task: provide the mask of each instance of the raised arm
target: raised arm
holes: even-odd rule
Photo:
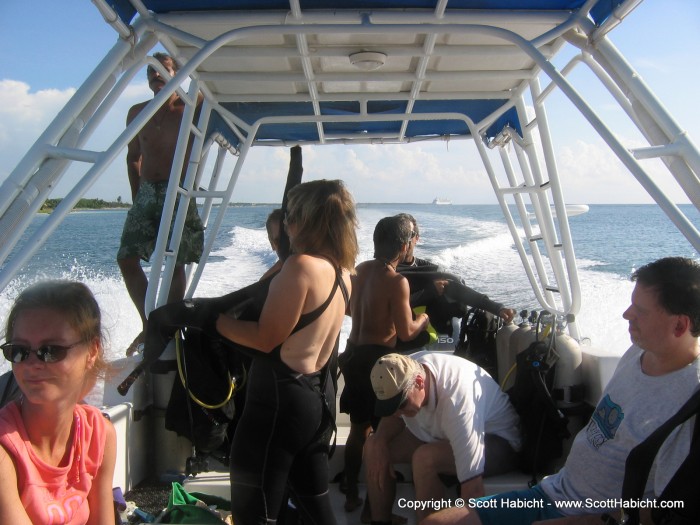
[[[392,318],[396,329],[398,338],[404,341],[414,340],[427,325],[429,321],[428,315],[424,313],[420,314],[414,321],[409,299],[410,292],[408,280],[402,276],[397,274],[393,283],[390,299],[390,306]]]

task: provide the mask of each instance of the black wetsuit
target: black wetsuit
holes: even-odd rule
[[[245,407],[233,439],[230,459],[232,518],[237,525],[259,525],[276,523],[281,506],[286,503],[287,487],[306,525],[332,525],[336,523],[328,492],[328,456],[330,439],[334,426],[335,390],[332,378],[336,362],[332,356],[320,371],[312,374],[302,374],[288,367],[280,358],[281,345],[268,354],[256,354],[249,371]],[[347,305],[349,295],[338,270],[335,283],[327,300],[315,310],[301,316],[292,334],[309,325],[325,311],[340,286]]]

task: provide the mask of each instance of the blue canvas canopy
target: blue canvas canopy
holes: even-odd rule
[[[234,36],[196,67],[200,77],[213,90],[225,94],[220,105],[250,127],[261,119],[287,117],[283,122],[265,122],[256,131],[255,142],[297,142],[328,143],[338,139],[405,141],[469,136],[474,132],[460,117],[479,123],[493,113],[494,117],[479,133],[491,139],[507,126],[521,134],[521,125],[515,108],[507,105],[511,94],[531,73],[506,72],[509,67],[526,71],[535,65],[523,51],[514,51],[503,38],[485,38],[490,48],[484,58],[474,55],[487,47],[473,45],[470,35],[430,32],[436,27],[450,21],[445,15],[455,13],[457,17],[472,17],[475,25],[484,25],[481,14],[486,12],[504,15],[502,26],[528,39],[543,34],[584,7],[595,25],[604,21],[622,1],[546,0],[453,0],[442,3],[432,0],[389,1],[385,0],[340,1],[301,0],[297,3],[284,0],[240,1],[212,0],[146,0],[143,4],[160,22],[194,34],[189,40],[175,33],[170,36],[186,58],[196,57],[196,49],[186,50],[200,35],[203,41],[230,33]],[[348,59],[356,42],[356,51],[378,52],[386,57],[381,69],[358,81]],[[208,130],[210,134],[216,132],[235,147],[250,134],[249,128],[236,130],[221,112],[213,111]],[[393,25],[415,23],[414,42],[398,35],[396,40],[365,31],[369,20]],[[327,33],[293,32],[301,14],[320,27],[338,21],[343,26]],[[128,0],[115,0],[108,2],[125,25],[135,22],[137,11]],[[193,17],[213,28],[195,31],[185,19]],[[251,28],[263,35],[256,39],[245,35]],[[415,75],[416,59],[420,63],[422,78]],[[249,80],[251,70],[260,73],[255,81]],[[509,28],[506,16],[516,21],[516,26]],[[264,34],[265,27],[275,25],[274,31]],[[366,98],[350,96],[357,92],[366,94]],[[428,120],[429,113],[443,116]],[[346,117],[331,122],[330,116]]]
[[[143,0],[143,4],[154,13],[170,13],[182,11],[214,11],[218,10],[237,11],[264,10],[285,10],[289,8],[289,2],[285,0],[250,0],[246,1],[228,0]],[[585,4],[585,0],[449,0],[447,9],[472,9],[481,10],[485,9],[541,11],[576,11]],[[405,0],[401,1],[373,0],[338,0],[332,1],[310,0],[300,0],[301,9],[436,9],[437,0]],[[596,24],[602,23],[623,0],[599,0],[590,11],[591,17]],[[123,22],[130,24],[136,14],[136,10],[128,0],[111,0],[109,3]]]

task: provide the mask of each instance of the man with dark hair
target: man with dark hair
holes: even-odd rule
[[[155,247],[166,193],[185,105],[175,91],[129,143],[127,153],[127,169],[132,195],[133,206],[129,211],[123,229],[117,260],[128,291],[142,321],[143,330],[137,336],[127,350],[127,355],[133,354],[143,342],[147,321],[145,309],[145,299],[148,281],[140,261],[148,261]],[[199,261],[203,248],[203,226],[197,211],[196,204],[193,198],[189,205],[168,299],[169,303],[183,299],[186,289],[185,264]],[[149,65],[147,69],[148,85],[156,96],[167,80],[156,67]],[[154,53],[155,57],[172,78],[176,73],[179,65],[166,53]],[[149,100],[130,107],[126,121],[128,126],[146,106]],[[184,177],[192,143],[190,139],[181,177]]]
[[[621,358],[589,422],[576,436],[564,467],[532,488],[489,497],[496,505],[482,499],[470,508],[451,508],[431,515],[422,525],[529,524],[538,520],[558,519],[546,524],[601,523],[601,513],[616,512],[620,505],[626,461],[630,451],[643,441],[684,405],[700,384],[700,264],[687,258],[669,257],[647,264],[633,273],[632,280],[636,282],[629,307],[622,316],[628,321],[632,346]],[[659,496],[689,452],[694,421],[687,421],[665,441],[656,458],[654,472],[647,481],[644,499]],[[507,499],[513,503],[512,508],[502,503]]]
[[[433,266],[436,272],[438,270],[438,266],[426,259],[415,257],[414,252],[415,247],[420,237],[420,231],[415,217],[407,213],[401,213],[396,216],[404,222],[408,221],[412,229],[411,236],[406,255],[404,261],[398,265],[398,270],[401,271],[413,268]]]
[[[409,279],[411,294],[411,306],[417,306],[430,305],[428,311],[431,316],[433,326],[443,333],[450,330],[452,325],[452,318],[465,316],[469,307],[478,308],[502,319],[507,323],[511,321],[517,312],[513,309],[506,307],[501,303],[491,300],[487,295],[480,293],[453,277],[448,279],[441,277],[433,281],[434,286],[427,285],[425,272],[441,272],[440,267],[429,260],[415,257],[414,252],[415,247],[420,237],[419,227],[415,217],[407,213],[401,213],[395,216],[411,229],[411,235],[405,260],[396,267],[398,271],[405,274]]]
[[[407,280],[396,271],[396,266],[404,259],[410,239],[411,229],[396,217],[385,217],[379,221],[374,230],[374,259],[359,264],[353,277],[353,291],[350,303],[352,326],[346,348],[340,358],[340,368],[346,382],[340,400],[340,411],[350,414],[351,427],[345,449],[346,512],[352,511],[363,503],[358,494],[358,477],[362,462],[362,449],[373,419],[374,398],[369,379],[369,371],[378,357],[392,352],[398,337],[404,340],[413,340],[428,324],[428,315],[423,313],[414,320],[409,301],[409,286]]]

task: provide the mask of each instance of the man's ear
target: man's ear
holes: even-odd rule
[[[424,375],[417,375],[415,381],[415,386],[419,388],[419,389],[423,389],[425,386],[425,380],[423,376]]]
[[[674,327],[674,336],[678,337],[682,336],[685,332],[691,330],[691,322],[689,316],[680,314]]]

